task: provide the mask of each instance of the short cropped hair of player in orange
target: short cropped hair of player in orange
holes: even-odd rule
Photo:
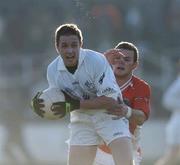
[[[139,144],[140,136],[140,130],[144,122],[148,119],[150,111],[150,98],[151,92],[150,87],[147,82],[146,82],[140,78],[134,75],[133,72],[137,67],[139,62],[139,54],[138,50],[134,44],[127,42],[121,42],[114,48],[116,49],[111,49],[105,52],[104,54],[109,62],[112,66],[116,79],[117,82],[120,87],[123,96],[124,102],[131,109],[131,113],[129,115],[129,128],[132,135],[132,139],[134,154],[134,165],[139,165],[142,159],[141,153],[141,149]],[[98,150],[97,153],[95,161],[95,165],[101,165],[99,164],[108,165],[115,165],[114,161],[113,161],[109,147],[105,145],[101,145]],[[118,115],[119,111],[112,111],[112,114],[114,114]]]

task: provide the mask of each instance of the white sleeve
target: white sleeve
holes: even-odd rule
[[[47,69],[47,79],[49,86],[49,88],[55,88],[56,86],[55,75],[55,71],[53,71],[53,67],[52,67],[49,65]]]
[[[122,95],[119,87],[117,83],[112,69],[107,61],[108,60],[103,60],[105,61],[101,61],[99,65],[98,63],[98,70],[97,70],[96,71],[95,81],[95,85],[97,90],[97,96],[104,96],[102,95],[109,97],[113,97],[111,98],[117,99],[118,96],[122,101]],[[98,71],[98,73],[96,72]]]
[[[173,83],[168,89],[165,93],[163,97],[163,105],[171,111],[176,110],[180,110],[180,77],[173,82]]]

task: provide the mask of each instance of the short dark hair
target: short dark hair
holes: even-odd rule
[[[115,49],[121,49],[130,50],[134,52],[134,62],[137,62],[139,59],[139,52],[137,48],[133,43],[127,42],[121,41],[123,42],[118,43],[115,47]]]
[[[60,36],[67,35],[76,35],[78,38],[81,44],[83,41],[83,39],[81,30],[78,28],[76,24],[64,24],[62,25],[61,25],[56,29],[55,34],[55,44],[56,48],[58,47],[59,43]]]

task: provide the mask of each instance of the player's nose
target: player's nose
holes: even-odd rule
[[[119,56],[119,58],[115,59],[114,62],[118,64],[124,64],[125,61],[123,56]]]
[[[72,53],[73,51],[74,50],[70,47],[69,47],[66,49],[67,53]]]

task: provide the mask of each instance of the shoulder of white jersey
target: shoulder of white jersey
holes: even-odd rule
[[[52,70],[57,69],[58,62],[60,57],[59,56],[57,57],[48,65],[47,70],[48,71]]]
[[[86,54],[85,58],[85,62],[86,62],[92,66],[93,66],[98,69],[98,67],[106,66],[108,63],[105,57],[102,53],[88,49],[83,49],[84,53]]]

